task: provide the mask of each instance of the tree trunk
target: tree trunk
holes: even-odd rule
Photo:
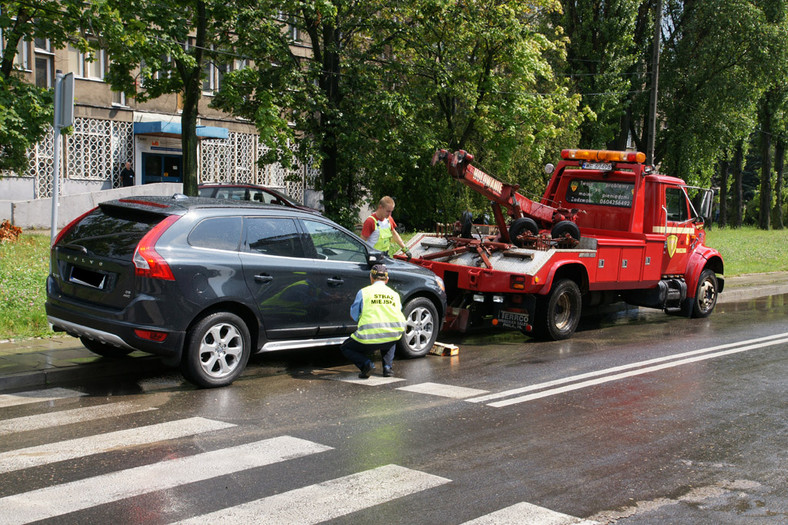
[[[776,141],[775,148],[775,160],[776,182],[775,187],[776,201],[774,211],[774,229],[784,229],[783,202],[782,196],[784,181],[783,174],[785,150],[785,140],[781,138]]]
[[[771,202],[771,144],[772,126],[771,103],[772,95],[769,91],[762,101],[760,120],[761,128],[761,158],[762,162],[761,169],[760,194],[759,205],[759,228],[763,230],[770,230]]]
[[[202,92],[202,77],[203,53],[206,43],[206,9],[204,1],[197,1],[196,6],[197,10],[195,19],[196,29],[196,37],[194,50],[195,66],[188,69],[184,66],[179,68],[184,83],[183,106],[181,121],[181,139],[183,155],[183,193],[190,196],[197,196],[198,188],[197,137],[196,133],[199,103]]]
[[[730,164],[729,160],[723,160],[719,162],[720,174],[720,189],[719,196],[720,200],[718,225],[724,228],[727,224],[728,204],[727,202],[728,198],[728,193],[727,189],[729,176]]]
[[[340,88],[341,60],[339,51],[341,47],[340,35],[337,29],[337,23],[331,24],[326,21],[321,34],[322,38],[322,72],[319,83],[321,90],[326,98],[328,109],[321,114],[320,122],[322,137],[321,151],[323,156],[322,167],[324,202],[327,216],[342,223],[342,211],[354,202],[347,196],[353,193],[353,183],[340,172],[337,143],[339,133],[336,115],[340,110],[342,96]]]
[[[742,227],[743,217],[743,210],[744,206],[743,201],[742,176],[743,162],[743,142],[740,142],[737,146],[734,156],[733,165],[733,179],[734,201],[734,210],[733,227],[738,228]]]

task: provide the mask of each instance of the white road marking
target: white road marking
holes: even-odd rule
[[[388,465],[335,479],[246,503],[205,515],[195,517],[178,523],[200,525],[206,523],[213,525],[247,523],[285,523],[289,525],[304,525],[320,523],[402,497],[445,484],[452,480],[395,465]],[[388,521],[383,514],[381,522]]]
[[[746,344],[754,343],[771,340],[788,336],[788,332],[771,336],[721,345],[662,357],[610,368],[567,377],[551,381],[499,392],[476,398],[465,400],[469,402],[478,403],[506,397],[531,391],[544,389],[549,387],[613,373],[645,366],[699,354],[740,346]]]
[[[87,394],[80,392],[62,388],[53,388],[49,389],[9,394],[0,395],[0,408],[33,403],[56,400],[66,398],[83,396]]]
[[[616,374],[592,380],[585,381],[558,388],[551,389],[487,404],[493,407],[502,407],[555,395],[592,386],[674,367],[724,356],[780,344],[788,343],[788,338],[783,338],[712,353],[708,353],[662,364],[639,369],[633,371]]]
[[[450,398],[461,399],[480,395],[489,392],[485,390],[428,382],[423,383],[397,388],[399,390]]]
[[[125,402],[121,402],[67,410],[51,413],[46,413],[4,420],[0,429],[0,435],[4,435],[65,425],[148,411],[157,410],[153,407],[144,407]]]
[[[0,454],[0,473],[13,471],[76,458],[182,437],[232,427],[236,425],[198,417],[190,418],[80,438],[5,452]]]
[[[404,381],[406,379],[395,377],[370,376],[370,377],[366,379],[359,378],[357,373],[353,374],[344,374],[330,377],[330,379],[349,383],[358,384],[369,386],[379,386],[392,383]]]
[[[582,519],[561,513],[525,502],[522,502],[467,522],[461,525],[520,525],[524,524],[533,525],[598,525],[599,522]]]
[[[252,443],[160,462],[10,496],[0,498],[0,525],[16,525],[49,518],[136,496],[209,479],[329,450],[331,447],[288,436],[284,436]]]

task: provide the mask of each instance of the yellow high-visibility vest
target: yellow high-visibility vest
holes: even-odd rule
[[[350,337],[363,344],[374,344],[397,341],[402,335],[405,329],[405,318],[402,313],[399,294],[388,286],[379,284],[374,284],[362,289],[362,308],[357,330]]]

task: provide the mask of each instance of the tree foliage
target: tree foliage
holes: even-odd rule
[[[106,20],[102,28],[101,46],[108,50],[112,59],[108,79],[114,88],[121,90],[140,101],[150,100],[166,94],[180,94],[182,103],[181,124],[182,137],[184,194],[197,196],[197,123],[206,67],[210,64],[223,67],[236,60],[234,32],[238,22],[237,10],[244,2],[228,2],[221,0],[188,0],[184,1],[160,0],[153,2],[142,0],[108,0],[116,17]]]
[[[85,35],[102,14],[102,6],[85,4],[80,0],[41,0],[37,2],[4,1],[0,3],[0,32],[3,36],[0,65],[0,170],[25,171],[28,165],[27,150],[43,139],[53,122],[53,90],[25,82],[23,78],[23,72],[16,70],[17,54],[21,44],[39,39],[48,39],[54,49],[68,44],[86,51],[88,44]]]

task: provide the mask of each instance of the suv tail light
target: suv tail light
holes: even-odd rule
[[[133,261],[135,268],[135,275],[150,278],[175,281],[175,279],[168,264],[162,256],[156,252],[154,248],[156,243],[165,231],[181,217],[177,215],[170,215],[158,224],[141,239],[135,250],[133,257]]]

